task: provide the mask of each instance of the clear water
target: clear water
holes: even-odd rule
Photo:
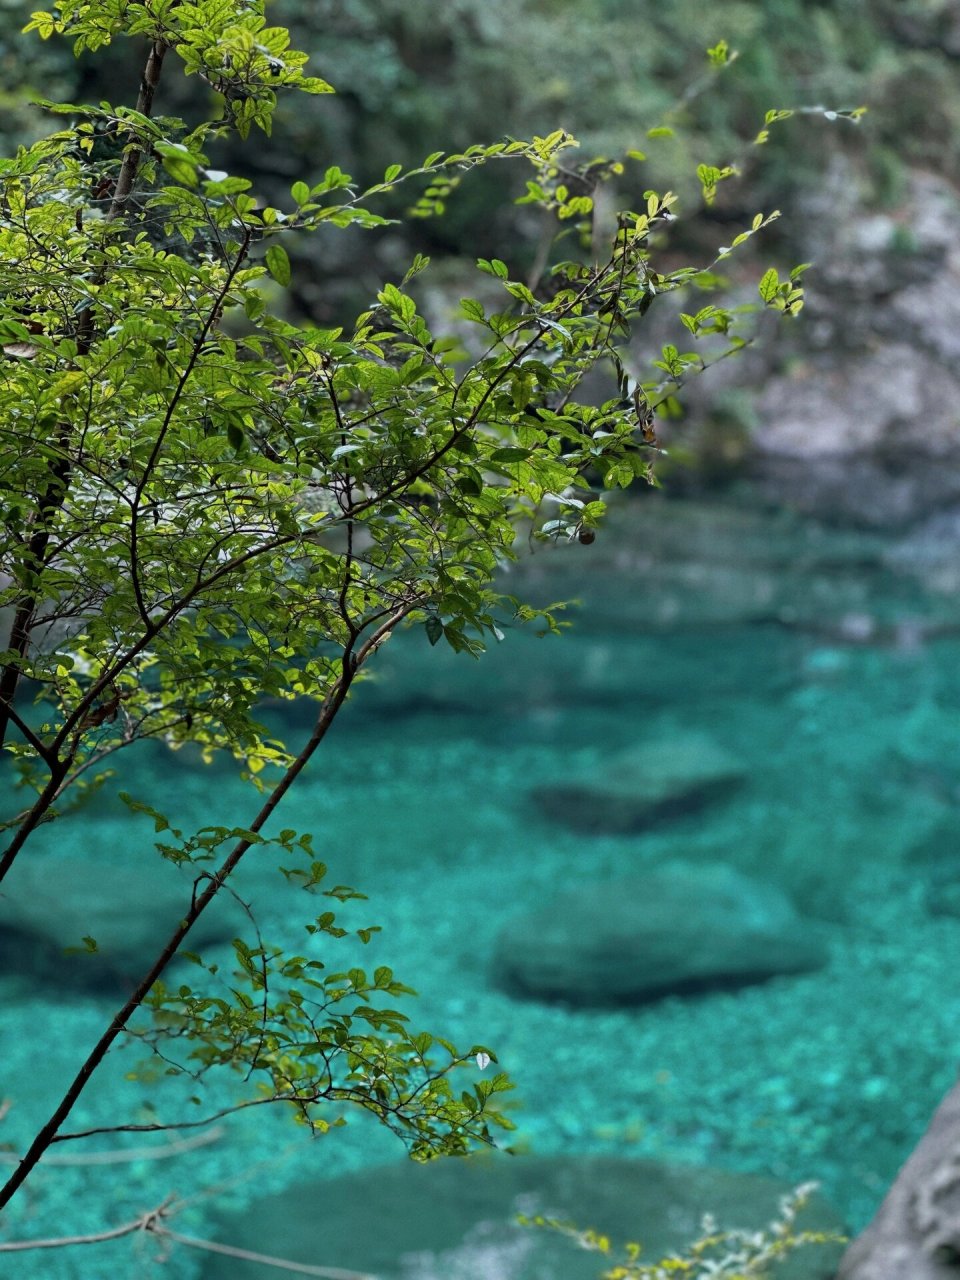
[[[959,915],[949,913],[960,878],[960,603],[890,556],[892,538],[816,528],[783,514],[727,504],[698,505],[654,499],[623,510],[595,546],[537,558],[521,572],[525,586],[544,597],[580,596],[571,632],[560,640],[513,634],[479,664],[430,649],[421,633],[394,640],[383,652],[377,679],[359,691],[297,794],[284,803],[280,824],[311,831],[334,879],[364,888],[371,900],[344,911],[349,923],[383,925],[363,960],[389,964],[421,993],[408,1011],[419,1024],[463,1043],[488,1042],[515,1078],[518,1145],[541,1153],[590,1151],[706,1163],[820,1182],[854,1227],[865,1222],[956,1071],[960,1034]],[[730,992],[664,1000],[636,1009],[577,1010],[510,999],[489,980],[498,931],[508,914],[538,907],[554,892],[674,858],[721,860],[784,887],[829,941],[831,960],[823,971]],[[209,1203],[239,1207],[302,1176],[319,1177],[401,1156],[393,1140],[360,1122],[313,1143],[282,1118],[261,1109],[218,1126],[216,1140],[174,1157],[101,1163],[91,1153],[160,1146],[163,1138],[99,1138],[66,1146],[39,1171],[7,1215],[6,1237],[72,1234],[122,1223],[174,1193],[201,1197],[176,1227],[202,1237]],[[580,834],[550,820],[530,801],[533,788],[589,775],[615,750],[689,730],[704,732],[747,765],[747,783],[727,800],[635,835]],[[108,999],[33,994],[2,978],[2,1096],[12,1101],[0,1132],[10,1150],[21,1149],[113,1009]],[[165,809],[183,826],[250,821],[257,798],[222,769],[151,749],[131,755],[125,788]],[[0,1274],[42,1278],[199,1274],[200,1255],[181,1250],[161,1266],[157,1242],[138,1240],[17,1255]],[[148,1117],[147,1098],[164,1118],[190,1111],[181,1081],[146,1088],[123,1078],[132,1064],[118,1052],[87,1089],[71,1127]],[[150,839],[151,824],[133,825],[119,802],[105,793],[93,808],[40,839],[83,860],[91,849],[120,862]],[[239,887],[256,898],[263,934],[303,947],[300,905],[273,870],[252,863]]]

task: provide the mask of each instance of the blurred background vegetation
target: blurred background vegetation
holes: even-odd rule
[[[693,194],[696,164],[735,161],[770,107],[871,107],[866,129],[854,135],[812,117],[781,125],[771,146],[750,153],[745,181],[723,191],[710,217],[730,221],[761,208],[793,207],[838,152],[852,151],[861,198],[870,207],[891,207],[902,195],[907,166],[932,167],[949,177],[960,172],[960,5],[954,0],[671,0],[482,0],[282,0],[272,0],[273,19],[292,28],[295,46],[310,50],[312,70],[334,83],[338,95],[285,105],[272,138],[238,156],[228,146],[216,163],[251,173],[265,199],[284,196],[295,178],[317,175],[334,162],[361,181],[376,180],[390,162],[414,163],[430,151],[565,128],[581,139],[583,159],[639,148],[650,154],[635,183]],[[539,224],[509,202],[527,174],[495,165],[458,189],[444,219],[369,233],[315,238],[300,266],[299,306],[320,323],[364,302],[385,275],[403,270],[416,250],[447,258],[504,255],[504,245],[513,245],[520,261],[534,256]],[[123,46],[75,63],[67,43],[19,37],[33,0],[0,0],[0,144],[4,149],[45,133],[50,123],[30,100],[125,100],[139,73],[138,60]],[[205,84],[167,80],[160,111],[189,115],[213,94]],[[724,37],[739,54],[736,68],[702,93],[704,49]],[[647,142],[646,130],[666,121],[678,128],[674,138]],[[802,232],[795,218],[780,237]]]

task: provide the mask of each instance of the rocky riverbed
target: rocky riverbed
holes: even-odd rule
[[[955,1073],[960,992],[954,959],[960,939],[960,606],[947,585],[956,565],[947,538],[831,527],[767,508],[744,491],[735,502],[683,503],[650,493],[616,511],[594,546],[540,552],[515,571],[511,585],[550,600],[580,596],[564,638],[512,632],[479,664],[432,648],[419,632],[390,641],[282,824],[312,830],[336,880],[364,888],[371,900],[345,908],[348,924],[383,924],[362,961],[390,964],[422,994],[409,1011],[419,1024],[463,1042],[491,1043],[519,1086],[512,1106],[518,1150],[546,1160],[640,1160],[776,1178],[781,1186],[818,1178],[837,1218],[855,1227],[866,1220]],[[401,1161],[397,1145],[360,1122],[313,1143],[264,1111],[218,1126],[215,1141],[157,1160],[143,1134],[71,1144],[50,1161],[9,1219],[8,1234],[87,1231],[135,1215],[173,1191],[204,1194],[179,1222],[188,1234],[230,1233],[230,1213],[255,1222],[266,1251],[282,1255],[284,1242],[268,1199],[301,1180],[335,1179]],[[105,885],[151,855],[152,822],[136,823],[108,790],[67,825],[45,828],[15,910],[25,945],[3,952],[5,1143],[18,1150],[116,1001],[144,929],[117,934],[118,962],[87,980],[50,984],[51,957],[62,940],[43,941],[38,899],[78,871]],[[638,933],[684,874],[696,887],[698,866],[712,946],[736,950],[738,932],[758,945],[771,921],[794,958],[677,983],[635,981],[610,1000],[559,989],[520,991],[502,980],[503,931],[581,893],[602,927],[604,894],[636,893]],[[223,767],[153,750],[139,754],[125,788],[175,814],[179,826],[241,821],[253,802]],[[80,1104],[76,1127],[191,1113],[192,1083],[158,1079],[145,1089],[125,1078],[136,1055],[117,1054]],[[166,1274],[144,1241],[22,1256],[19,1276],[67,1280],[138,1266],[137,1275]],[[254,860],[237,883],[265,934],[345,964],[303,933],[300,906],[274,869]],[[177,1276],[203,1275],[204,1254],[177,1250]],[[90,934],[119,926],[90,892]],[[591,943],[585,922],[580,936],[588,970],[617,933]],[[85,1152],[132,1148],[128,1163],[86,1163]],[[648,961],[641,945],[616,963],[642,977]],[[176,886],[151,889],[158,911]],[[582,1224],[623,1231],[622,1217]]]

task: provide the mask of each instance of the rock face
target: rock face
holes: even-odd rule
[[[960,1274],[960,1086],[955,1086],[941,1103],[921,1141],[900,1172],[874,1219],[845,1254],[836,1280],[950,1280]]]
[[[942,595],[956,597],[960,591],[960,509],[954,508],[936,513],[916,526],[884,555],[884,563],[895,572],[919,579],[925,589]]]
[[[219,1222],[218,1238],[225,1243],[303,1263],[379,1280],[595,1280],[613,1261],[553,1232],[517,1226],[515,1215],[540,1213],[608,1233],[615,1243],[642,1239],[645,1259],[653,1261],[697,1238],[704,1213],[714,1213],[721,1227],[760,1228],[776,1215],[779,1198],[790,1188],[771,1179],[702,1168],[685,1168],[599,1157],[444,1159],[421,1167],[408,1162],[363,1171],[334,1181],[297,1184]],[[822,1245],[802,1248],[771,1272],[771,1280],[830,1280],[840,1249]],[[799,1214],[797,1229],[843,1231],[838,1215],[816,1196]],[[208,1254],[202,1280],[238,1280],[237,1260]],[[244,1262],[243,1275],[250,1280],[273,1280],[277,1270]]]
[[[804,278],[807,302],[798,324],[779,328],[743,360],[729,361],[683,397],[696,418],[714,420],[722,396],[739,405],[741,430],[749,423],[749,446],[737,445],[764,491],[773,500],[826,520],[875,528],[907,527],[939,508],[960,502],[960,217],[960,193],[947,179],[922,169],[910,172],[901,206],[887,213],[864,210],[854,167],[838,155],[795,213],[795,225],[807,228],[808,241],[797,252],[814,266]],[[732,433],[719,420],[720,440]]]
[[[645,1002],[670,993],[689,993],[752,983],[778,975],[818,969],[825,961],[825,951],[782,893],[719,863],[687,864],[671,863],[624,880],[584,886],[557,898],[538,911],[510,920],[498,939],[495,972],[502,987],[519,996],[590,1006]]]
[[[957,468],[943,465],[960,457],[960,199],[951,184],[933,173],[913,172],[902,206],[892,214],[867,214],[857,205],[856,180],[840,161],[811,199],[806,220],[816,237],[807,255],[815,261],[799,345],[785,371],[768,381],[755,404],[760,426],[755,438],[762,470],[773,487],[805,510],[871,525],[909,524],[960,497]]]
[[[713,800],[721,799],[737,788],[744,776],[744,768],[739,761],[705,735],[687,732],[629,749],[610,757],[594,776],[558,785],[538,788],[533,793],[534,800],[548,816],[582,832],[637,832],[662,819],[697,812]]]
[[[0,889],[0,973],[63,991],[113,994],[130,991],[143,974],[145,966],[157,956],[191,901],[192,879],[150,851],[146,857],[122,865],[92,856],[62,857],[24,851]],[[241,912],[232,900],[213,904],[191,935],[191,946],[234,936],[242,927]],[[66,949],[81,948],[84,935],[96,939],[97,953],[66,954]]]

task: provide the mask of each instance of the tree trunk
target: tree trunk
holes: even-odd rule
[[[935,1113],[926,1132],[900,1172],[871,1223],[849,1247],[842,1260],[837,1280],[957,1280],[960,1275],[960,1082],[951,1089]]]

